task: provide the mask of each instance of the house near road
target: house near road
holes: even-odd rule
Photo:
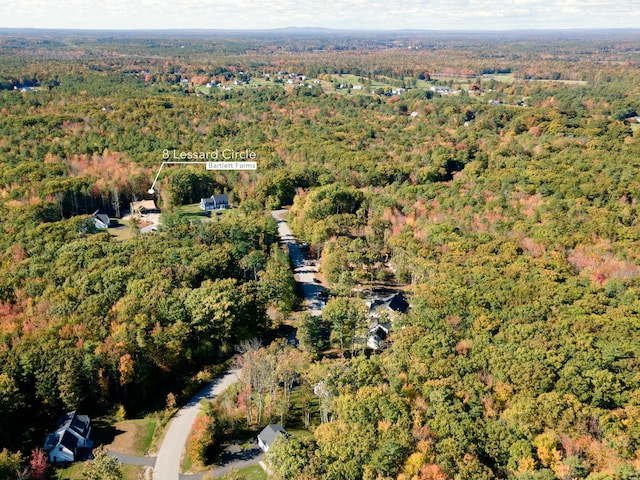
[[[208,198],[202,198],[200,202],[200,208],[205,211],[209,211],[220,210],[229,208],[229,199],[227,194],[215,194]]]
[[[48,454],[50,463],[68,462],[72,462],[78,459],[78,455],[81,449],[90,449],[93,445],[93,441],[89,438],[91,433],[91,422],[89,417],[85,415],[78,415],[75,410],[64,415],[58,422],[55,432],[47,435],[45,440],[44,451]]]
[[[257,438],[258,444],[263,451],[263,452],[267,452],[277,437],[281,434],[287,436],[288,434],[284,428],[278,424],[270,424],[261,431]]]

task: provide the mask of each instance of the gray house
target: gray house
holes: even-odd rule
[[[110,225],[110,219],[108,215],[95,211],[89,220],[94,224],[97,229],[108,229]]]
[[[200,208],[205,211],[209,211],[227,209],[229,208],[229,200],[227,194],[215,194],[208,198],[202,198],[200,202]]]
[[[375,351],[379,351],[384,350],[387,346],[387,341],[389,334],[389,328],[379,323],[375,323],[369,330],[367,334],[366,344],[368,348]]]
[[[396,315],[400,313],[406,313],[409,309],[409,304],[402,292],[397,292],[385,297],[375,299],[369,303],[369,316],[372,318],[379,318],[382,312],[386,312],[390,317],[392,321]]]
[[[282,434],[286,436],[288,435],[285,429],[281,425],[277,424],[270,424],[261,431],[257,438],[258,444],[263,451],[263,452],[267,452],[271,446],[274,442],[278,435]]]
[[[378,353],[388,347],[389,339],[389,334],[395,319],[401,314],[406,313],[409,309],[409,304],[402,292],[395,292],[384,296],[375,296],[373,299],[366,302],[369,308],[369,316],[371,323],[365,337],[358,337],[354,338],[354,345],[362,347],[366,347]]]

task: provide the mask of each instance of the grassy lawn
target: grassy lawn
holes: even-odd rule
[[[262,469],[260,465],[256,465],[247,467],[238,471],[240,475],[247,480],[267,480],[267,476],[266,472]]]
[[[58,480],[82,480],[83,478],[82,472],[84,468],[84,462],[75,463],[65,468],[55,467],[50,473],[51,478]]]
[[[129,227],[121,227],[109,229],[109,234],[113,237],[115,241],[124,241],[132,239],[135,236]]]
[[[510,73],[502,73],[498,74],[486,74],[481,76],[482,80],[490,80],[492,79],[499,82],[506,82],[508,83],[513,82],[513,75]]]
[[[127,221],[124,221],[120,219],[112,219],[111,227],[108,230],[109,235],[113,237],[115,241],[124,241],[132,239],[134,237],[134,233],[131,228]]]
[[[185,449],[181,467],[181,471],[191,473],[197,473],[203,471],[202,465],[198,465],[191,456],[190,450],[188,442]]]
[[[355,75],[350,74],[338,75],[340,74],[336,74],[331,76],[340,83],[343,83],[357,85],[363,85],[363,82],[359,80],[361,79],[359,78],[366,78],[364,77],[359,77]],[[373,82],[374,86],[376,82]]]
[[[286,428],[287,432],[292,436],[297,438],[300,440],[311,438],[315,435],[311,431],[304,429],[294,429]]]
[[[200,209],[199,203],[184,205],[177,208],[177,213],[178,213],[185,218],[197,220],[209,220],[211,217],[210,213],[204,211]]]
[[[83,470],[85,465],[83,461],[78,463],[75,463],[65,468],[55,468],[51,473],[50,478],[57,480],[84,480]],[[123,480],[139,480],[143,467],[131,465],[122,465],[123,476]]]
[[[159,419],[157,416],[151,415],[141,419],[135,419],[112,423],[108,419],[102,420],[97,418],[94,422],[94,439],[96,445],[103,445],[111,450],[126,454],[137,456],[144,456],[151,450],[155,432],[158,427]]]
[[[147,454],[151,447],[155,431],[158,425],[158,419],[151,417],[137,420],[132,420],[115,424],[116,428],[121,427],[130,428],[131,436],[130,440],[126,445],[128,452],[121,452],[124,453],[129,453],[133,455],[141,456]]]

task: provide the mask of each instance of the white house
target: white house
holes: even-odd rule
[[[229,200],[227,194],[215,194],[208,198],[202,198],[200,202],[200,208],[205,211],[209,211],[225,209],[229,209]]]
[[[110,224],[110,219],[108,215],[99,213],[96,211],[89,220],[94,224],[97,229],[107,229]]]
[[[85,415],[78,415],[75,410],[63,416],[58,423],[55,432],[47,435],[45,440],[44,451],[48,454],[50,463],[67,462],[72,462],[76,460],[80,448],[91,448],[94,442],[89,438],[91,433],[91,422],[89,417]]]
[[[277,437],[277,436],[281,434],[286,436],[288,435],[285,429],[281,425],[277,424],[270,424],[261,431],[257,438],[257,442],[259,446],[263,451],[263,452],[267,452]]]
[[[382,296],[376,296],[372,299],[365,302],[369,308],[369,318],[371,323],[365,336],[358,337],[354,338],[354,345],[368,348],[376,352],[381,351],[388,347],[389,338],[389,334],[394,321],[399,314],[403,314],[407,312],[409,308],[409,304],[402,292],[397,292]]]

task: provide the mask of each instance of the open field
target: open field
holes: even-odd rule
[[[150,451],[155,432],[158,425],[158,419],[151,416],[140,419],[122,421],[109,426],[99,427],[96,430],[96,441],[111,450],[130,455],[139,456],[144,456]]]
[[[193,204],[190,204],[181,206],[177,208],[177,213],[182,217],[191,221],[196,221],[200,222],[205,221],[211,221],[211,212],[206,212],[200,209],[198,202]]]
[[[108,229],[109,235],[113,237],[117,241],[124,241],[131,240],[135,235],[131,227],[127,225],[121,223],[116,227],[112,227]]]
[[[268,477],[266,473],[259,464],[253,466],[247,467],[243,469],[238,470],[238,474],[247,480],[267,480]]]
[[[65,468],[55,468],[49,477],[56,480],[84,480],[85,478],[83,472],[85,465],[84,461],[79,463],[75,463]],[[139,466],[129,465],[122,465],[123,476],[123,480],[139,480],[144,468]]]
[[[494,80],[500,82],[505,82],[509,83],[513,81],[513,75],[510,73],[502,73],[500,74],[485,74],[481,76],[482,81],[483,80]]]

